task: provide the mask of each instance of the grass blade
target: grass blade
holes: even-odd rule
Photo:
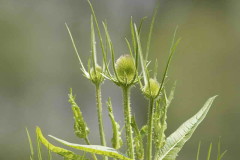
[[[30,156],[30,160],[34,160],[34,151],[31,138],[27,128],[26,129],[27,135],[29,143],[30,149],[30,154],[31,152]]]
[[[198,149],[197,153],[196,160],[199,160],[200,151],[201,147],[201,140],[198,145]]]
[[[208,152],[207,160],[210,160],[212,148],[212,142],[209,147]]]

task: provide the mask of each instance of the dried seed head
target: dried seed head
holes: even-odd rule
[[[134,58],[133,58],[129,55],[124,55],[117,59],[117,60],[115,64],[116,71],[119,78],[120,83],[126,84],[130,84],[135,76],[136,72],[136,66],[135,68]]]
[[[149,98],[155,98],[157,95],[160,88],[160,86],[158,82],[157,81],[157,80],[150,78],[149,83],[144,86],[143,91],[144,95]],[[150,88],[149,85],[150,84]]]
[[[95,83],[101,83],[104,79],[104,78],[101,73],[102,73],[102,68],[101,67],[97,65],[96,68],[96,73],[94,69],[95,68],[91,68],[90,73],[92,82]]]

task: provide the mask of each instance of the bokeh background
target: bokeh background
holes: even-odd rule
[[[71,109],[67,97],[68,91],[71,86],[77,97],[77,101],[91,130],[90,137],[92,143],[99,144],[97,121],[95,106],[94,86],[82,76],[76,56],[73,49],[67,32],[64,23],[67,22],[71,29],[77,44],[80,53],[85,64],[90,54],[90,9],[86,0],[4,0],[0,0],[0,160],[29,159],[29,148],[25,128],[29,129],[31,136],[35,138],[35,126],[40,126],[45,135],[51,134],[72,142],[83,143],[81,140],[77,139],[73,133],[73,121]],[[178,160],[185,160],[194,159],[196,155],[198,142],[202,140],[202,147],[201,160],[206,158],[208,145],[213,142],[213,151],[216,152],[217,139],[221,136],[223,148],[228,150],[224,160],[234,160],[239,159],[240,129],[240,110],[239,106],[240,94],[239,84],[240,80],[240,0],[130,0],[92,0],[99,20],[107,20],[111,36],[118,56],[128,53],[124,38],[130,37],[129,24],[132,15],[137,24],[143,16],[149,17],[144,23],[142,35],[145,44],[153,9],[160,3],[159,9],[153,34],[152,44],[150,52],[150,59],[159,59],[159,73],[161,77],[167,57],[174,29],[178,24],[179,28],[177,36],[183,38],[173,59],[169,73],[168,88],[177,80],[177,85],[175,97],[168,114],[168,135],[176,129],[179,125],[198,111],[208,97],[218,94],[219,95],[208,115],[196,132],[180,153]],[[119,122],[123,124],[120,89],[107,80],[103,86],[103,100],[104,104],[108,96],[112,97],[114,111]],[[138,122],[141,126],[146,123],[147,102],[140,92],[138,86],[132,89],[132,102],[133,112],[136,116]],[[104,118],[106,134],[108,138],[108,145],[110,145],[111,127],[106,110],[104,106]],[[54,159],[62,159],[56,155]]]

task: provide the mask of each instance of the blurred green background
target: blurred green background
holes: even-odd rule
[[[90,10],[86,0],[0,0],[0,160],[29,159],[29,148],[25,130],[27,126],[31,134],[35,139],[35,126],[40,126],[45,135],[51,134],[61,138],[79,143],[84,143],[77,139],[73,133],[73,121],[71,109],[68,103],[67,94],[71,86],[77,97],[77,101],[91,130],[90,139],[95,144],[99,144],[97,121],[95,106],[94,86],[83,77],[79,69],[79,65],[64,24],[66,21],[71,29],[84,62],[87,62],[90,52]],[[198,141],[202,141],[202,149],[201,159],[205,159],[209,143],[213,141],[215,153],[218,137],[222,137],[223,148],[228,150],[224,160],[235,160],[239,158],[240,130],[240,110],[239,106],[240,94],[239,84],[240,80],[240,0],[130,0],[92,0],[99,19],[108,21],[109,28],[118,56],[128,53],[124,38],[130,37],[129,24],[131,15],[138,24],[143,16],[149,17],[143,27],[143,42],[146,42],[146,37],[152,13],[156,5],[160,2],[160,6],[153,35],[150,57],[159,60],[159,72],[162,76],[163,67],[166,63],[167,55],[174,29],[179,24],[178,36],[183,38],[173,59],[169,75],[168,87],[171,87],[172,83],[177,80],[176,94],[168,115],[168,127],[167,134],[173,132],[179,125],[198,111],[208,97],[218,94],[219,96],[214,104],[207,117],[197,130],[191,139],[180,153],[179,160],[189,160],[195,158]],[[107,80],[103,87],[103,101],[104,103],[110,94],[112,98],[114,111],[119,122],[123,124],[121,101],[121,90]],[[132,102],[133,112],[136,116],[138,123],[142,125],[146,123],[147,102],[139,91],[139,87],[135,87],[132,92]],[[107,115],[106,108],[104,108],[104,117],[106,136],[111,137],[111,125]],[[110,146],[110,137],[107,144]],[[55,155],[56,159],[61,158]]]

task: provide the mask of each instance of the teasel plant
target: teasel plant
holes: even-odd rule
[[[66,160],[85,160],[92,159],[97,160],[100,158],[106,160],[110,159],[131,160],[175,160],[186,142],[189,140],[196,129],[206,116],[216,96],[210,97],[196,114],[186,121],[175,131],[170,135],[165,134],[167,127],[167,111],[174,97],[176,83],[174,83],[172,88],[168,94],[166,87],[166,81],[169,67],[173,56],[181,39],[176,39],[177,27],[175,30],[169,52],[169,56],[161,79],[158,78],[158,66],[156,60],[152,74],[150,67],[151,60],[148,60],[153,29],[158,9],[154,10],[149,30],[145,52],[142,48],[141,35],[142,24],[146,18],[142,18],[138,26],[134,22],[132,17],[130,23],[131,41],[125,38],[129,53],[121,56],[116,61],[114,46],[109,33],[106,21],[102,22],[103,32],[102,34],[99,23],[91,2],[88,0],[89,5],[92,12],[90,20],[91,24],[91,54],[88,63],[87,70],[84,66],[70,30],[66,23],[66,27],[68,32],[80,64],[80,68],[84,76],[94,84],[96,89],[96,101],[100,139],[101,145],[92,145],[88,137],[90,131],[79,106],[75,101],[75,97],[71,88],[68,95],[70,104],[72,108],[74,121],[74,132],[77,137],[83,139],[86,144],[71,143],[51,135],[48,136],[64,145],[73,149],[82,151],[82,155],[67,149],[53,145],[44,136],[40,128],[36,126],[37,146],[37,155],[36,157],[29,132],[26,129],[30,147],[30,160],[36,159],[41,160],[47,158],[43,158],[41,144],[43,144],[48,150],[48,160],[52,160],[52,152],[61,156]],[[124,127],[121,128],[114,115],[112,102],[110,96],[106,103],[106,107],[112,126],[112,140],[111,138],[112,147],[107,147],[102,118],[102,111],[101,86],[105,80],[109,80],[121,88],[123,97]],[[149,103],[148,108],[148,119],[145,125],[139,127],[136,122],[136,118],[131,113],[130,99],[131,87],[138,86]],[[102,61],[101,67],[97,62],[96,35],[97,35],[101,49]],[[218,147],[218,151],[217,160],[221,160],[226,151],[221,152],[221,145],[219,140]],[[210,145],[206,160],[210,160],[211,156],[212,144]],[[122,128],[124,128],[126,140],[124,141],[121,137]],[[197,152],[196,160],[199,160],[200,154],[200,143]],[[123,154],[120,150],[124,143],[126,151]],[[88,152],[92,156],[86,156]],[[95,28],[97,31],[95,34]],[[146,143],[144,143],[146,137]]]

